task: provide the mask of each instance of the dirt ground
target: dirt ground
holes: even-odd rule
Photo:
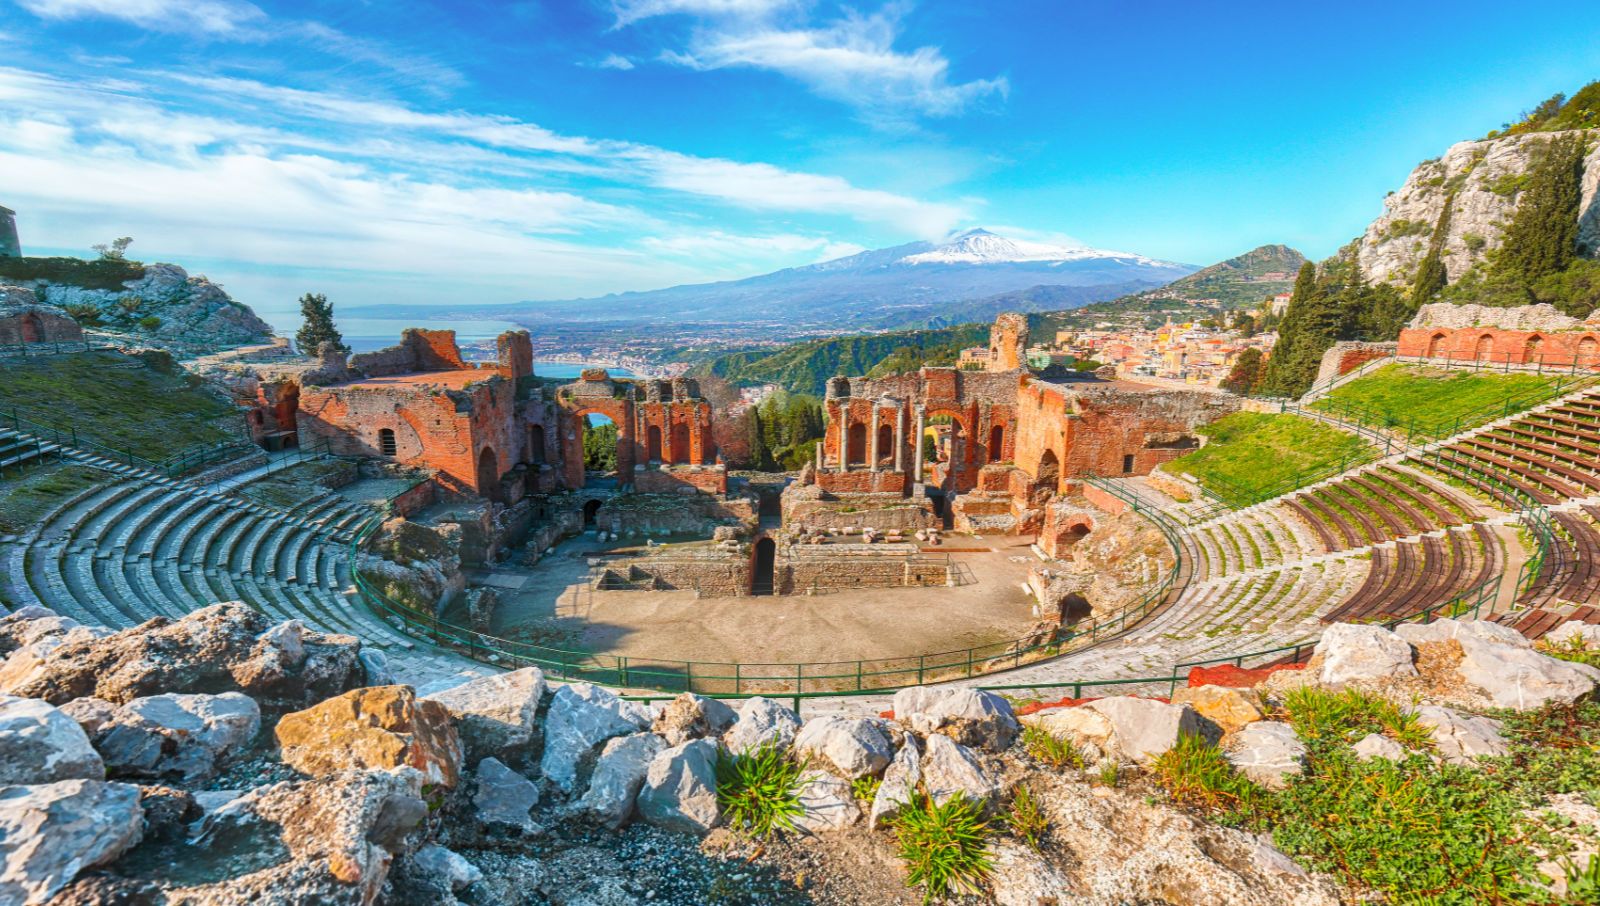
[[[574,645],[592,653],[669,660],[713,661],[744,664],[849,661],[951,651],[1018,638],[1033,625],[1032,599],[1022,588],[1030,564],[1036,562],[1028,539],[998,536],[972,537],[948,536],[946,547],[985,550],[950,554],[968,580],[957,587],[857,589],[815,596],[775,596],[697,599],[690,591],[588,591],[586,560],[568,554],[596,549],[592,536],[568,540],[533,568],[503,566],[474,580],[497,586],[502,597],[494,625],[495,634],[555,645]]]

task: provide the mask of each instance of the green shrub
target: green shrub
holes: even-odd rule
[[[1303,687],[1290,691],[1285,697],[1285,708],[1289,721],[1299,737],[1309,745],[1353,743],[1371,733],[1383,734],[1410,748],[1424,748],[1432,745],[1428,729],[1419,724],[1415,714],[1379,697],[1355,689],[1333,692],[1315,687]]]
[[[1045,766],[1057,769],[1069,768],[1082,769],[1084,765],[1082,754],[1071,741],[1057,738],[1042,728],[1034,725],[1024,726],[1021,737],[1024,749],[1027,754]]]
[[[1176,745],[1160,755],[1151,767],[1154,778],[1178,805],[1213,815],[1250,812],[1262,806],[1262,789],[1239,775],[1221,751],[1201,736],[1182,736]]]
[[[1591,793],[1600,789],[1600,703],[1588,702],[1578,705],[1553,705],[1530,712],[1507,712],[1495,715],[1502,721],[1502,734],[1509,741],[1511,752],[1507,757],[1485,759],[1485,769],[1495,775],[1505,786],[1533,804],[1548,794],[1571,793]]]
[[[1600,667],[1600,648],[1590,647],[1581,636],[1574,636],[1562,642],[1542,642],[1537,646],[1542,653],[1558,659]]]
[[[923,886],[925,904],[949,894],[977,894],[993,868],[986,844],[991,831],[980,803],[958,793],[943,804],[937,804],[924,792],[915,797],[893,820],[899,854],[908,867],[907,887]]]
[[[1048,830],[1048,820],[1028,786],[1024,784],[1018,784],[1013,791],[1007,818],[1007,824],[1012,834],[1032,848],[1037,850],[1044,835]]]
[[[137,323],[139,327],[147,331],[153,331],[161,327],[162,321],[158,316],[152,316],[141,317]]]
[[[765,838],[777,831],[794,829],[793,819],[803,812],[799,799],[800,777],[804,767],[792,758],[787,748],[770,742],[739,755],[720,752],[715,767],[718,800],[728,825],[735,830],[746,832],[757,838]]]
[[[855,779],[851,781],[852,796],[857,800],[869,803],[875,800],[882,779],[870,774]]]
[[[70,317],[81,325],[86,326],[98,325],[101,320],[101,314],[99,308],[91,303],[69,303],[62,308]]]

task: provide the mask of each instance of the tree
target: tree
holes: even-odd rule
[[[1252,347],[1243,351],[1236,360],[1229,374],[1220,385],[1222,389],[1240,395],[1250,395],[1257,390],[1264,376],[1263,367],[1263,355],[1261,349]]]
[[[603,472],[614,472],[617,468],[616,452],[618,440],[618,429],[615,423],[609,421],[596,425],[586,425],[583,436],[585,470]]]
[[[303,323],[296,335],[296,344],[303,355],[317,355],[323,342],[330,342],[346,354],[351,350],[343,341],[342,336],[335,326],[332,305],[322,293],[307,293],[299,299]]]
[[[1432,232],[1427,252],[1420,263],[1412,284],[1410,294],[1412,301],[1418,306],[1429,302],[1443,290],[1448,282],[1448,273],[1442,261],[1443,249],[1448,234],[1455,198],[1455,191],[1446,194],[1443,208]]]
[[[1545,144],[1543,157],[1530,168],[1527,183],[1494,261],[1496,271],[1529,287],[1544,277],[1562,272],[1576,255],[1578,226],[1585,143],[1579,134],[1554,138]]]
[[[101,260],[114,260],[118,261],[125,260],[125,253],[128,247],[134,240],[130,237],[120,237],[107,244],[97,244],[90,247],[98,253]]]

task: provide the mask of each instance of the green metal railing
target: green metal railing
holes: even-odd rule
[[[1086,648],[1122,634],[1165,604],[1176,587],[1183,563],[1183,546],[1175,527],[1136,498],[1127,501],[1155,525],[1172,548],[1175,561],[1160,583],[1137,601],[1107,616],[1051,633],[944,652],[848,661],[781,663],[716,662],[600,654],[565,649],[492,636],[401,605],[372,584],[358,569],[360,553],[385,516],[374,517],[360,530],[350,544],[351,572],[360,598],[378,617],[398,622],[405,631],[477,660],[505,667],[537,666],[557,678],[614,686],[733,696],[761,694],[782,697],[890,692],[906,686],[993,674]],[[1123,497],[1113,486],[1108,491]]]
[[[130,449],[110,447],[81,436],[75,427],[62,428],[42,423],[22,416],[19,409],[13,408],[9,413],[0,411],[0,429],[7,428],[29,437],[39,444],[54,444],[60,452],[63,447],[98,456],[129,467],[143,469],[168,478],[176,478],[206,466],[235,459],[252,448],[252,444],[242,441],[224,443],[191,449],[161,460],[153,460],[134,453]]]

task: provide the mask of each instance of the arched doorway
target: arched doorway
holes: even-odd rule
[[[1474,361],[1487,362],[1492,358],[1494,337],[1490,334],[1483,334],[1476,342],[1474,350]]]
[[[691,437],[688,425],[680,422],[672,426],[672,454],[671,459],[674,464],[689,464],[693,462],[691,444]]]
[[[584,504],[583,509],[583,522],[585,529],[596,526],[598,511],[602,505],[602,501],[598,499],[591,499]]]
[[[1436,333],[1431,336],[1425,357],[1432,359],[1437,358],[1444,356],[1444,346],[1446,339],[1446,335],[1442,333]]]
[[[891,425],[883,424],[877,428],[877,455],[880,461],[887,460],[892,462],[895,456],[894,443],[894,433]]]
[[[1591,336],[1585,336],[1578,344],[1576,349],[1577,359],[1577,364],[1581,366],[1593,366],[1600,363],[1600,341]]]
[[[35,312],[28,312],[22,315],[20,322],[21,342],[26,343],[34,343],[42,341],[39,319]]]
[[[1534,334],[1525,341],[1523,349],[1523,363],[1528,364],[1536,364],[1541,362],[1544,342],[1542,337]]]
[[[662,433],[660,427],[656,425],[650,425],[646,430],[647,462],[658,465],[662,459]]]
[[[752,595],[774,595],[775,567],[775,557],[776,549],[774,540],[768,536],[758,539],[754,547],[750,590]]]
[[[486,446],[480,454],[477,470],[477,484],[480,495],[494,502],[504,502],[497,456],[492,448]]]
[[[544,464],[546,460],[545,444],[546,440],[543,425],[533,424],[529,430],[529,461],[533,464]]]
[[[1059,485],[1060,468],[1058,459],[1053,450],[1046,450],[1042,456],[1039,464],[1035,472],[1036,483],[1041,487],[1053,493],[1058,489]]]
[[[378,433],[378,442],[380,455],[387,457],[394,457],[397,453],[397,447],[396,436],[394,430],[389,428],[381,428]]]
[[[1004,439],[1005,429],[1003,425],[997,424],[991,427],[988,449],[988,462],[995,464],[1004,460]]]
[[[848,428],[846,461],[848,465],[865,465],[867,460],[867,442],[866,425],[861,422],[855,422]]]

